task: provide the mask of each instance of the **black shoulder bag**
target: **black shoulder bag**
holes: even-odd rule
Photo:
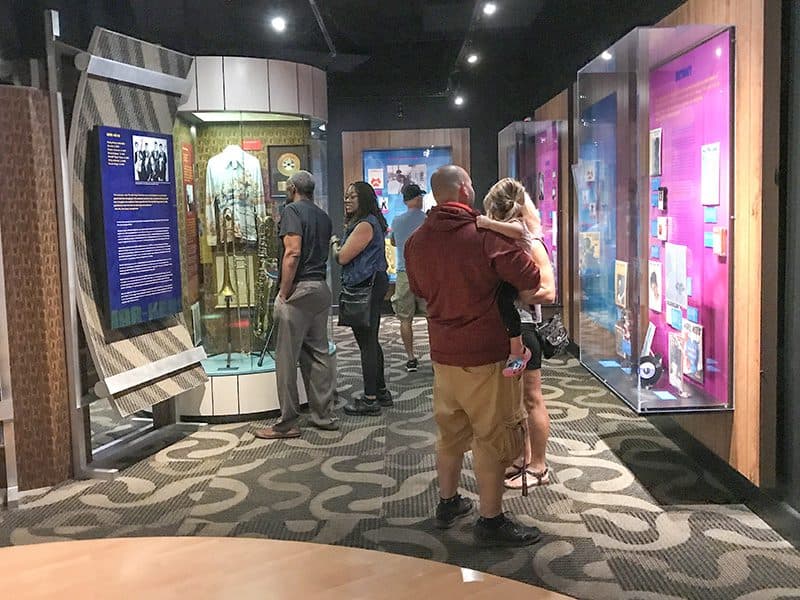
[[[375,278],[374,273],[368,284],[353,286],[349,286],[343,283],[342,284],[339,296],[338,311],[338,326],[348,326],[354,328],[365,328],[369,326],[371,314],[371,299]]]

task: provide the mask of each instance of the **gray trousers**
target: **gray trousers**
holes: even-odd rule
[[[333,422],[332,413],[336,376],[329,350],[328,319],[332,296],[326,281],[300,281],[288,301],[275,300],[274,318],[277,327],[276,346],[276,373],[278,398],[281,410],[281,419],[275,428],[284,430],[296,425],[300,412],[299,397],[297,383],[297,367],[299,363],[309,403],[312,420],[320,425]]]

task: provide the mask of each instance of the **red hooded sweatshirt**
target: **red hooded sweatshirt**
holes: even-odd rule
[[[497,287],[504,280],[519,290],[537,290],[540,282],[539,271],[528,254],[510,239],[490,231],[476,228],[477,212],[463,204],[449,203],[432,209],[422,226],[412,235],[405,245],[406,270],[411,290],[427,302],[431,357],[434,362],[446,365],[466,367],[483,365],[505,360],[509,352],[509,340],[498,310],[496,299]]]

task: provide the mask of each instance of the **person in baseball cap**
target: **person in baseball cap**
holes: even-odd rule
[[[396,248],[397,255],[396,266],[397,271],[395,289],[392,299],[393,310],[400,321],[401,336],[407,354],[406,371],[415,373],[418,369],[418,360],[415,353],[413,339],[413,320],[415,316],[426,316],[426,308],[424,300],[414,296],[409,287],[404,258],[404,247],[406,242],[411,236],[424,222],[426,215],[422,210],[423,204],[423,196],[427,193],[414,183],[407,183],[401,190],[403,198],[408,210],[394,219],[391,227],[391,242]]]

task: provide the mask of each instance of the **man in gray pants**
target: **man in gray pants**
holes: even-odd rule
[[[281,410],[281,420],[273,426],[256,431],[255,436],[264,439],[284,439],[300,437],[301,433],[298,423],[300,411],[297,381],[297,365],[299,361],[310,406],[310,425],[321,429],[338,430],[338,421],[332,417],[336,374],[329,351],[328,330],[328,316],[332,298],[326,279],[332,224],[328,215],[313,202],[315,183],[313,176],[308,171],[298,171],[290,177],[287,183],[287,203],[282,212],[279,227],[279,292],[275,302],[274,317],[277,329],[276,350],[276,372],[278,397]]]

